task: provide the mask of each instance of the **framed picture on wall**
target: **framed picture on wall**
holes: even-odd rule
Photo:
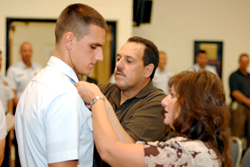
[[[219,77],[222,78],[222,67],[223,49],[223,42],[221,41],[194,41],[194,64],[196,60],[195,58],[200,49],[201,50],[207,51],[206,52],[208,60],[208,64],[215,67],[217,71]]]

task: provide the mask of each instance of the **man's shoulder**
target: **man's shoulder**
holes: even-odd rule
[[[208,64],[206,66],[207,69],[212,69],[216,70],[216,67]]]
[[[172,71],[167,68],[165,68],[167,72],[167,75],[173,76],[173,75]]]
[[[9,67],[7,71],[12,71],[18,69],[20,69],[22,66],[21,62],[18,62],[14,64]]]
[[[43,68],[40,64],[33,62],[32,61],[32,66],[36,69],[42,69]]]
[[[240,72],[239,74],[239,70],[235,70],[237,71],[232,72],[230,76],[230,78],[233,77],[239,76]]]
[[[75,92],[76,90],[74,86],[64,74],[59,71],[55,70],[52,68],[48,66],[47,67],[40,71],[32,80],[33,81],[41,84],[42,85],[43,85],[49,89],[53,90],[54,91],[63,93],[64,92],[74,91]]]
[[[160,102],[166,95],[166,93],[160,89],[152,85],[152,83],[150,83],[137,95],[143,96],[144,93],[144,97],[147,97],[149,99],[154,100],[152,99],[159,100],[160,98]]]
[[[161,98],[166,96],[167,94],[163,91],[160,89],[156,87],[153,87],[149,93],[149,95],[152,95],[156,97],[160,97]]]

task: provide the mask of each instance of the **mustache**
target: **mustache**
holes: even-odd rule
[[[117,69],[115,73],[116,74],[119,72],[121,75],[126,76],[123,71],[121,67],[117,67]]]

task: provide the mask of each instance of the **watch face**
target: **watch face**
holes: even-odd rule
[[[91,109],[92,105],[98,100],[100,99],[105,100],[105,99],[106,98],[97,96],[91,100],[89,108]]]

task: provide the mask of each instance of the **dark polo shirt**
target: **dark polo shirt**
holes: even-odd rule
[[[163,141],[167,140],[168,135],[170,128],[163,123],[164,117],[164,109],[161,104],[161,100],[167,95],[163,91],[153,86],[152,82],[151,82],[135,96],[133,98],[129,99],[120,106],[120,89],[116,85],[111,83],[105,84],[100,84],[99,86],[103,94],[104,94],[111,104],[121,124],[127,133],[136,141],[154,141],[156,140]]]
[[[230,96],[232,99],[232,101],[235,101],[235,99],[231,94],[234,90],[238,90],[243,93],[246,97],[250,98],[250,75],[248,72],[246,76],[242,74],[238,69],[236,72],[232,73],[229,79],[230,91]]]

